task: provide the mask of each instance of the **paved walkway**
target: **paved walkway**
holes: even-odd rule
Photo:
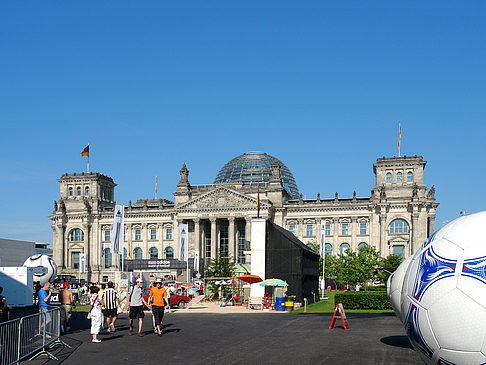
[[[46,364],[142,364],[146,363],[193,364],[319,364],[323,363],[340,364],[422,364],[417,353],[412,349],[399,320],[392,314],[348,314],[350,329],[346,331],[339,327],[333,330],[327,330],[331,319],[331,314],[298,314],[292,313],[280,314],[229,307],[221,308],[207,305],[198,309],[174,311],[165,315],[163,337],[153,334],[151,315],[147,313],[144,320],[144,337],[128,336],[128,321],[125,313],[117,320],[117,332],[110,334],[103,332],[100,337],[104,342],[96,344],[90,342],[89,323],[84,312],[73,322],[73,332],[62,337],[73,349],[55,349],[54,354],[60,358],[60,362],[44,359],[34,360],[25,364],[33,365]],[[242,312],[236,313],[220,312],[227,309]],[[201,312],[213,310],[220,313]]]

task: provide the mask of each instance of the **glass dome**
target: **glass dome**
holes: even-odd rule
[[[243,183],[245,185],[253,185],[257,186],[260,183],[268,183],[272,174],[272,166],[275,162],[280,165],[281,177],[283,185],[294,199],[299,198],[299,193],[297,185],[291,172],[286,165],[276,158],[265,153],[257,151],[252,151],[239,156],[226,163],[219,172],[213,184],[235,182]]]

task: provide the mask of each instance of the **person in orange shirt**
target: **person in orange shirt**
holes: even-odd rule
[[[155,281],[156,286],[151,289],[149,295],[149,303],[152,302],[152,311],[155,319],[156,333],[160,336],[162,336],[161,328],[161,324],[164,313],[164,308],[170,309],[168,300],[167,299],[167,291],[162,286],[162,282],[160,278]]]

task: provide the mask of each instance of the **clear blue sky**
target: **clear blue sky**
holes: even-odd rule
[[[426,185],[436,184],[438,207],[437,226],[458,216],[460,209],[471,213],[485,209],[485,173],[486,2],[390,2],[210,1],[162,2],[158,1],[52,2],[15,2],[0,3],[0,114],[1,126],[0,141],[2,206],[0,210],[0,237],[52,242],[49,215],[59,194],[58,178],[65,172],[84,172],[86,160],[79,153],[89,142],[91,147],[91,169],[113,177],[117,185],[115,199],[123,203],[153,196],[155,175],[159,180],[159,197],[173,198],[182,162],[188,163],[191,184],[211,183],[221,167],[232,158],[250,150],[261,150],[279,158],[291,169],[301,192],[308,197],[331,197],[337,190],[341,196],[369,196],[375,181],[371,166],[377,157],[397,155],[398,122],[402,122],[402,155],[422,154],[428,162],[425,173]]]

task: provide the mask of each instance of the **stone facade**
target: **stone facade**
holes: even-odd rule
[[[435,200],[435,187],[427,188],[422,180],[426,163],[421,156],[406,157],[380,158],[373,165],[376,182],[369,197],[340,198],[337,193],[330,199],[321,199],[319,193],[316,199],[293,198],[282,184],[279,164],[274,164],[268,181],[253,185],[235,182],[192,186],[189,181],[189,172],[185,164],[181,169],[174,202],[164,199],[142,199],[125,207],[125,248],[130,243],[132,258],[177,260],[179,226],[183,222],[189,225],[189,258],[193,258],[195,250],[200,252],[201,268],[205,261],[216,256],[218,252],[226,252],[242,264],[249,264],[251,259],[251,219],[257,217],[265,218],[292,232],[304,243],[318,243],[320,239],[321,220],[326,222],[326,252],[339,255],[346,247],[356,251],[363,244],[375,246],[384,257],[394,253],[407,257],[415,252],[421,243],[434,231],[435,211],[438,205]],[[82,277],[94,281],[114,279],[119,268],[118,258],[109,260],[110,232],[112,228],[115,184],[111,178],[98,173],[63,174],[60,179],[60,199],[54,202],[54,211],[50,217],[52,221],[54,258],[61,273],[79,277],[76,260],[79,253],[87,253],[88,273]],[[181,270],[168,268],[152,274],[167,277],[181,275]],[[102,249],[107,254],[102,257]]]

